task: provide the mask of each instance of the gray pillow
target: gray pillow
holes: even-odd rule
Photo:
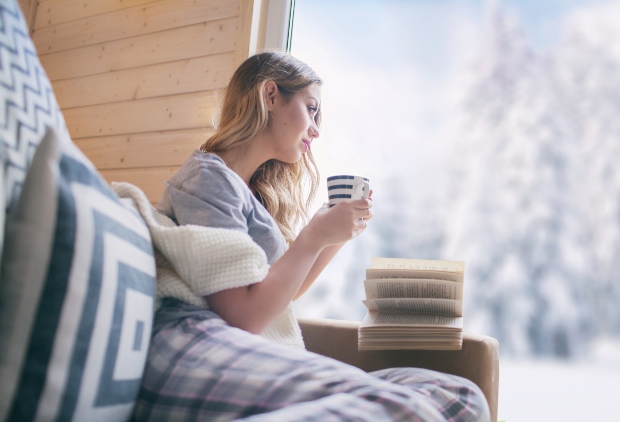
[[[121,202],[72,142],[61,142],[51,128],[37,149],[14,211],[8,215],[0,279],[0,420],[124,420],[129,417],[138,393],[149,344],[152,323],[155,289],[155,263],[148,229],[138,213]]]
[[[48,79],[41,66],[17,2],[13,0],[1,0],[0,6],[0,207],[0,421],[57,420],[125,420],[129,418],[138,393],[150,338],[154,302],[155,268],[151,239],[147,227],[136,212],[125,206],[71,141]]]

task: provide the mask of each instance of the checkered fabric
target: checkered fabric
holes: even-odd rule
[[[137,421],[169,420],[182,421],[198,420],[219,421],[239,420],[266,421],[486,421],[490,419],[487,403],[480,389],[470,381],[459,377],[419,368],[396,368],[367,373],[349,365],[316,354],[271,343],[260,337],[229,326],[215,313],[172,299],[166,299],[156,315],[153,338],[141,390],[133,418]]]

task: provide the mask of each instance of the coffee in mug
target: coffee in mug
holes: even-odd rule
[[[343,200],[348,199],[356,200],[357,199],[368,198],[370,192],[369,179],[363,176],[347,175],[335,175],[327,178],[328,198],[329,207],[333,206]]]

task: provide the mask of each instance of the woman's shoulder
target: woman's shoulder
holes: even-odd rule
[[[184,167],[199,167],[209,171],[220,171],[227,168],[223,160],[217,155],[213,153],[206,153],[200,150],[195,150],[188,158],[184,164]]]
[[[212,195],[225,192],[231,195],[233,190],[239,196],[245,196],[247,188],[244,182],[238,175],[228,168],[222,159],[215,154],[202,152],[201,150],[196,150],[190,156],[181,168],[170,181],[172,185],[178,189],[194,194],[200,193]]]
[[[221,158],[215,154],[202,152],[201,150],[195,150],[189,157],[177,173],[176,176],[184,180],[191,178],[214,178],[212,177],[228,179],[232,178],[230,171]]]

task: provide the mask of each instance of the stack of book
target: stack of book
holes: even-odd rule
[[[363,302],[369,311],[360,325],[358,333],[358,350],[391,350],[412,349],[435,350],[458,350],[462,349],[464,261],[452,261],[383,258],[374,257],[371,266],[366,271],[366,279],[364,283],[366,298]]]

